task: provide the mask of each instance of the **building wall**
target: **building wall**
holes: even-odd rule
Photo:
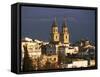
[[[34,58],[40,57],[41,55],[41,45],[37,44],[39,43],[33,42],[22,42],[22,54],[24,57],[24,50],[23,45],[26,45],[27,47],[28,52],[29,56],[29,57]]]
[[[48,59],[49,62],[54,63],[58,62],[58,55],[45,55],[44,58],[47,62]]]
[[[86,60],[82,60],[78,61],[74,61],[70,64],[67,65],[67,68],[75,68],[78,67],[76,68],[84,67],[88,67],[88,61]]]
[[[74,54],[78,53],[78,47],[72,47],[64,46],[60,46],[59,48],[59,52],[61,52],[61,53],[66,55],[66,54],[70,53],[68,54]]]

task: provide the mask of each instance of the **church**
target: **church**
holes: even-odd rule
[[[58,25],[55,17],[55,21],[54,19],[51,29],[51,35],[50,42],[54,44],[62,43],[65,44],[69,44],[69,33],[66,22],[66,19],[64,19],[62,26],[62,30],[61,34],[58,30]]]
[[[70,44],[70,42],[69,39],[70,41],[70,36],[68,28],[66,22],[66,21],[65,17],[61,27],[61,32],[59,32],[58,27],[57,21],[56,18],[55,18],[51,27],[50,37],[50,41],[48,45],[46,47],[47,54],[58,54],[59,50],[59,48],[62,49],[62,48],[67,47],[68,48]],[[65,52],[65,51],[64,50],[64,52]]]
[[[45,52],[46,50],[46,55],[52,56],[51,57],[51,59],[54,58],[57,60],[58,59],[57,63],[58,62],[59,63],[63,63],[63,60],[61,60],[62,57],[65,58],[69,55],[67,54],[77,54],[79,50],[79,48],[77,47],[71,46],[70,43],[70,33],[68,29],[68,24],[67,26],[66,21],[65,17],[61,27],[61,32],[59,32],[58,26],[56,18],[55,18],[53,22],[51,27],[50,38],[49,44],[47,44],[45,48],[46,48]]]

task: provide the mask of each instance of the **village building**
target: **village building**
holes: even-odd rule
[[[46,42],[35,39],[33,40],[29,38],[26,38],[22,40],[22,44],[21,45],[22,51],[21,56],[22,54],[21,61],[22,59],[21,64],[22,67],[23,65],[23,61],[24,63],[23,59],[25,58],[25,51],[27,51],[28,55],[28,57],[32,60],[32,64],[33,66],[36,70],[39,69],[52,68],[50,69],[55,68],[60,68],[58,67],[66,68],[70,68],[83,67],[87,67],[88,65],[88,60],[83,60],[77,61],[77,60],[72,62],[68,64],[65,62],[68,62],[66,58],[70,53],[70,55],[77,54],[79,55],[79,46],[71,46],[70,39],[70,33],[68,29],[68,24],[67,26],[65,18],[61,28],[61,32],[59,32],[58,27],[57,21],[56,18],[55,18],[52,25],[50,35],[50,41]],[[95,49],[95,47],[90,45],[88,40],[87,42],[86,40],[86,44],[85,42],[86,46],[84,47],[87,48],[89,47]],[[90,63],[91,67],[93,65],[95,65],[95,61],[94,63],[93,59]],[[60,64],[62,65],[59,65]]]

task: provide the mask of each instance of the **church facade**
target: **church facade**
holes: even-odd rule
[[[70,43],[69,39],[70,41],[69,37],[70,39],[70,35],[69,32],[66,22],[65,18],[62,24],[61,31],[60,33],[59,30],[56,18],[55,18],[52,25],[50,35],[50,41],[48,45],[46,46],[46,50],[48,54],[54,53],[54,51],[56,55],[57,54],[59,53],[59,46],[60,48],[64,46],[66,47],[69,47]]]
[[[67,27],[67,25],[65,19],[62,25],[62,29],[61,34],[58,30],[58,25],[55,17],[55,21],[54,19],[51,29],[51,37],[50,42],[54,44],[62,43],[65,44],[69,44],[69,31]]]

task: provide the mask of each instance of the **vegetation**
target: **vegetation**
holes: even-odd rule
[[[30,71],[34,69],[34,65],[32,63],[32,59],[29,57],[27,49],[27,46],[24,46],[24,50],[25,50],[24,54],[23,65],[23,71]]]

